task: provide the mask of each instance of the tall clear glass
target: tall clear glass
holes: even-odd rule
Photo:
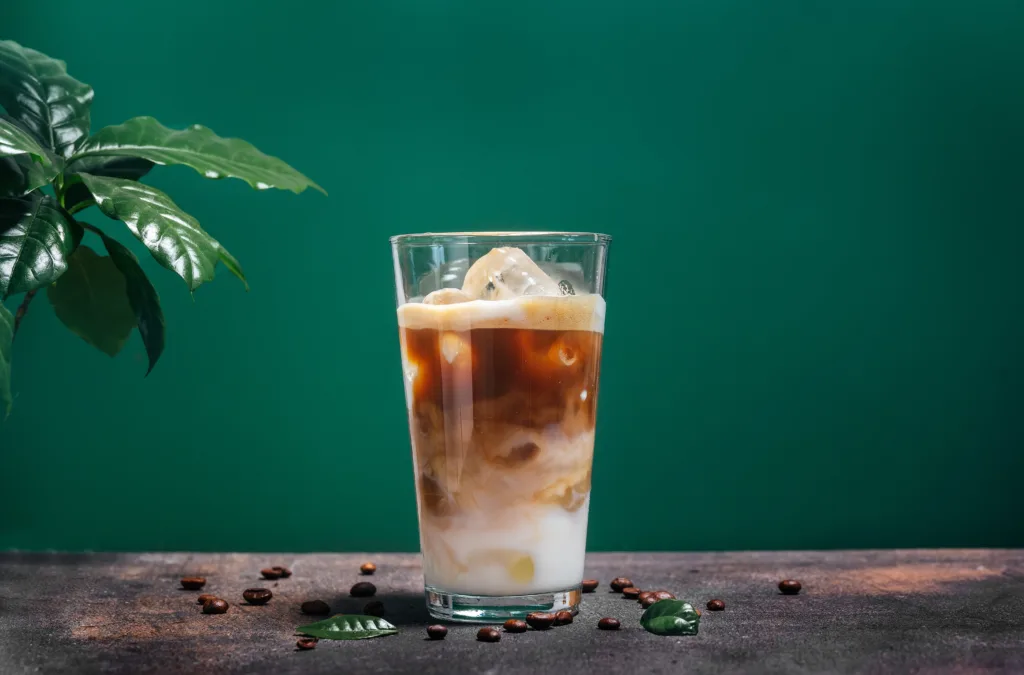
[[[491,622],[523,617],[531,611],[578,611],[583,576],[601,352],[605,320],[604,284],[609,236],[592,233],[544,232],[492,232],[402,235],[391,238],[396,280],[400,342],[413,456],[426,600],[433,617],[459,621]]]

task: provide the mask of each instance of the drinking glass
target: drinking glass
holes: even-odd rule
[[[604,234],[559,232],[489,232],[402,235],[391,238],[396,282],[401,354],[413,457],[426,601],[432,617],[458,621],[491,622],[522,617],[532,611],[577,611],[581,596],[605,311],[604,286],[609,237]]]

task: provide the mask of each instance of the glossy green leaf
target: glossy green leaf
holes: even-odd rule
[[[113,263],[125,278],[128,301],[135,316],[137,326],[149,359],[148,375],[152,370],[163,351],[165,344],[165,321],[157,292],[142,269],[136,256],[125,246],[95,228],[89,227],[101,237]]]
[[[12,347],[14,332],[14,316],[0,303],[0,410],[4,414],[0,415],[0,419],[5,418],[9,413],[12,405],[11,382]]]
[[[91,345],[111,356],[119,353],[136,324],[136,318],[129,301],[125,278],[111,258],[98,256],[90,247],[84,245],[79,247],[71,257],[67,272],[47,289],[47,296],[59,320],[74,333]]]
[[[86,170],[74,168],[77,162],[94,157],[126,156],[143,158],[162,165],[187,165],[208,178],[238,177],[257,189],[281,188],[299,193],[310,187],[324,192],[322,188],[280,159],[266,155],[244,140],[218,137],[212,130],[200,125],[193,125],[183,130],[173,130],[165,127],[152,117],[136,117],[121,124],[100,129],[82,145],[71,164],[71,171]]]
[[[15,199],[0,199],[0,298],[5,298],[12,294],[29,291],[49,285],[64,273],[68,266],[68,258],[74,249],[76,242],[73,222],[51,197],[43,197],[37,192]]]
[[[0,157],[0,198],[19,197],[26,195],[37,189],[50,183],[59,171],[53,165],[37,162],[28,155],[19,155],[17,156]]]
[[[398,634],[398,629],[387,621],[378,617],[362,615],[349,615],[339,614],[322,621],[307,625],[298,627],[296,631],[303,634],[323,639],[346,640],[366,639],[389,635]]]
[[[68,158],[88,135],[90,126],[90,109],[93,96],[92,88],[67,75],[65,63],[11,41],[0,41],[0,103],[10,116],[35,135],[42,145]]]
[[[649,632],[660,635],[697,635],[699,626],[700,616],[690,603],[673,599],[667,599],[656,602],[645,611],[640,620],[641,625]]]
[[[130,157],[91,157],[75,162],[74,170],[98,176],[120,178],[137,181],[147,174],[152,168],[154,164],[148,160]],[[64,205],[70,212],[74,213],[92,205],[93,201],[92,196],[87,187],[71,173],[72,169],[68,169],[67,180],[64,197]]]
[[[128,180],[79,174],[103,213],[112,219],[124,221],[134,235],[146,246],[157,261],[183,278],[193,291],[203,283],[213,279],[215,266],[227,253],[216,240],[203,230],[195,219],[180,209],[165,193],[152,187]],[[244,274],[234,265],[228,265],[229,269],[244,281]]]
[[[42,163],[49,161],[46,153],[33,136],[11,120],[0,117],[0,156],[8,156],[28,154],[34,159]]]

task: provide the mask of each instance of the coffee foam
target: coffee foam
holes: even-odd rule
[[[398,322],[402,328],[453,331],[464,331],[480,328],[511,328],[537,330],[585,330],[603,334],[604,329],[606,302],[599,294],[566,296],[523,296],[506,300],[479,300],[447,305],[431,305],[420,303],[407,303],[398,308]]]

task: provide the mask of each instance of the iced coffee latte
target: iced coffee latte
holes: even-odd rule
[[[550,276],[519,248],[497,246],[468,266],[461,287],[441,288],[398,307],[398,318],[413,455],[425,581],[428,588],[475,596],[517,596],[577,588],[583,574],[605,300],[598,294],[575,289],[571,282]]]

